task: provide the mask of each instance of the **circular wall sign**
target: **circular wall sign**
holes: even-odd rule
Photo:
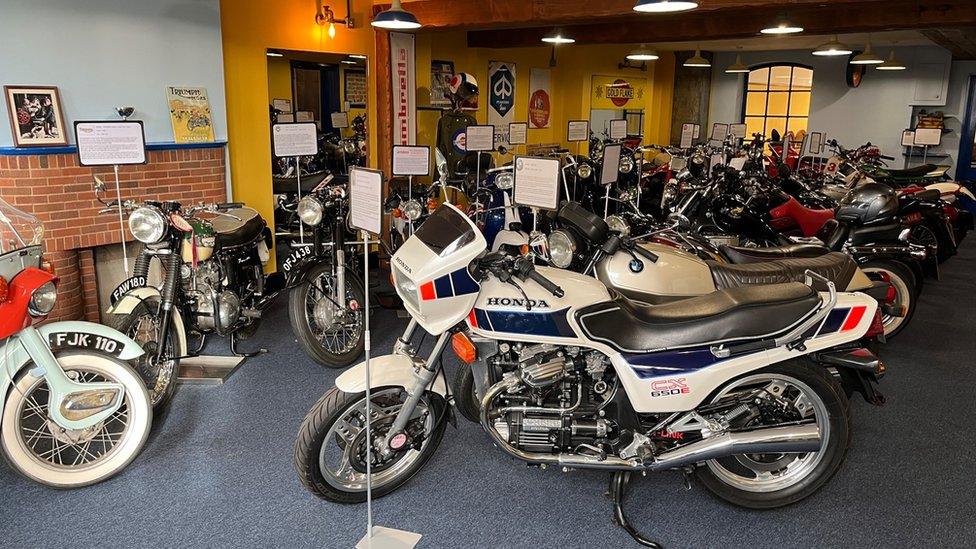
[[[860,85],[866,73],[866,65],[856,65],[849,62],[862,52],[856,51],[850,55],[846,73],[846,78],[848,86],[852,88],[858,88]]]

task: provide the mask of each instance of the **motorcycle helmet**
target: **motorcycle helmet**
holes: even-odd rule
[[[836,211],[836,219],[861,224],[884,222],[890,221],[895,215],[899,207],[899,203],[896,192],[889,186],[879,183],[867,183],[852,190],[841,200]]]
[[[460,73],[453,76],[449,84],[449,90],[451,94],[455,96],[461,101],[465,101],[474,96],[478,95],[478,85],[476,80],[473,75],[466,73]]]

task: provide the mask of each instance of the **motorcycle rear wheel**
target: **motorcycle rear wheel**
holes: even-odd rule
[[[727,383],[713,394],[712,402],[748,387],[768,386],[775,384],[783,389],[779,396],[794,400],[790,401],[808,420],[811,412],[821,431],[822,445],[819,451],[800,454],[786,454],[736,455],[729,458],[710,460],[696,470],[696,476],[703,486],[717,497],[739,506],[756,509],[777,508],[795,503],[811,495],[822,487],[836,472],[845,459],[851,437],[851,424],[849,402],[842,388],[825,369],[804,358],[800,358],[770,366]]]
[[[122,384],[124,388],[124,403],[112,416],[87,431],[63,430],[46,416],[49,390],[45,378],[31,375],[31,367],[26,368],[16,381],[4,406],[0,439],[4,457],[17,472],[41,484],[60,489],[68,489],[91,485],[108,479],[121,471],[141,452],[151,430],[153,415],[148,393],[140,376],[125,363],[114,358],[90,352],[66,351],[57,354],[57,360],[66,373],[80,381],[105,381]]]
[[[365,393],[346,393],[333,387],[313,406],[304,419],[295,443],[294,463],[301,482],[308,490],[321,499],[346,504],[360,503],[366,501],[365,446]],[[435,453],[443,437],[447,422],[446,402],[438,393],[426,392],[419,402],[415,413],[420,415],[414,420],[424,427],[419,449],[412,448],[404,450],[385,460],[373,452],[372,477],[372,492],[375,499],[397,490],[417,473]],[[373,441],[384,434],[383,426],[389,426],[406,397],[406,389],[397,386],[375,387],[371,392],[371,436]]]

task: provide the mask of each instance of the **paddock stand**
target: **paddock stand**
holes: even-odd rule
[[[631,479],[631,471],[616,471],[611,474],[611,478],[608,491],[608,495],[613,503],[613,513],[612,522],[625,530],[639,545],[656,549],[663,549],[662,545],[646,538],[639,532],[634,527],[629,521],[623,510],[623,501],[626,495]]]

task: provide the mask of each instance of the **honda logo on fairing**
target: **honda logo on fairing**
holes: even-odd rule
[[[524,307],[528,306],[532,308],[546,309],[550,308],[549,304],[544,300],[539,300],[516,298],[507,298],[491,297],[487,299],[487,305],[492,306],[502,306],[509,307],[513,306]]]
[[[412,270],[405,262],[402,258],[398,257],[394,257],[395,262],[403,268],[408,274],[412,274]]]

